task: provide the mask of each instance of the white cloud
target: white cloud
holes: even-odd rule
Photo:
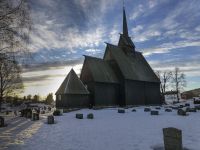
[[[149,25],[151,26],[146,27],[142,25],[140,25],[136,26],[137,27],[131,29],[133,36],[134,42],[143,42],[153,38],[157,37],[161,35],[161,32],[153,25]]]
[[[200,25],[196,27],[195,30],[200,32]]]
[[[108,42],[112,42],[110,43],[117,45],[117,43],[119,39],[119,30],[120,32],[119,27],[116,23],[111,30],[109,34],[109,37],[108,37],[110,41]]]
[[[200,46],[200,41],[180,41],[173,43],[174,42],[164,43],[158,46],[151,48],[144,49],[143,53],[146,57],[147,56],[154,54],[157,54],[168,53],[172,50],[178,49],[180,48],[196,46],[196,47]]]
[[[34,26],[36,27],[35,28],[34,32],[30,35],[31,39],[31,43],[30,48],[32,52],[37,51],[43,49],[51,50],[52,49],[64,49],[68,50],[72,52],[79,48],[94,47],[95,47],[99,46],[100,42],[103,42],[104,30],[104,28],[102,27],[98,27],[95,29],[94,29],[87,31],[84,33],[79,32],[78,29],[69,28],[62,31],[62,33],[60,33],[55,30],[53,30],[49,29],[49,25],[42,25],[38,24]]]
[[[131,20],[135,20],[135,19],[143,14],[144,14],[145,10],[144,6],[140,4],[137,8],[134,8],[134,10],[132,14],[130,15],[129,19]]]

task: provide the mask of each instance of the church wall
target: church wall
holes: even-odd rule
[[[107,106],[118,105],[119,97],[119,88],[118,84],[102,83],[97,83],[96,81],[95,86],[94,101],[94,105],[97,106]]]
[[[144,105],[145,103],[145,86],[144,82],[138,81],[126,80],[125,83],[125,104],[128,105]]]
[[[154,105],[158,104],[161,104],[161,100],[160,87],[160,83],[152,83],[146,82],[145,86],[146,100],[146,104],[156,104]]]
[[[61,95],[61,100],[59,99],[59,95],[56,96],[56,108],[84,108],[89,107],[89,103],[90,103],[89,99],[89,95],[73,94],[64,94],[66,95]]]
[[[125,101],[126,105],[152,105],[150,104],[156,105],[161,104],[160,89],[160,83],[155,83],[139,81],[126,80],[125,83]]]

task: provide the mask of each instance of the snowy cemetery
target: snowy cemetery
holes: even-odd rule
[[[6,126],[0,128],[0,145],[1,149],[17,150],[18,149],[26,150],[37,149],[46,149],[51,150],[55,149],[60,150],[66,149],[77,150],[95,149],[100,150],[104,149],[113,150],[131,149],[138,150],[169,150],[173,149],[182,150],[199,150],[200,144],[199,137],[200,133],[199,128],[200,123],[198,119],[200,112],[200,104],[194,104],[194,100],[187,100],[176,104],[172,104],[156,106],[114,107],[96,107],[89,109],[61,109],[54,110],[56,108],[40,111],[39,118],[36,117],[34,111],[31,116],[28,111],[25,115],[18,113],[19,116],[12,117],[12,113],[6,114],[4,116],[5,120],[4,125]]]

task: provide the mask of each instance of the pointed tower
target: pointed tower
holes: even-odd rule
[[[127,37],[128,37],[128,29],[126,16],[125,7],[123,5],[123,35]]]
[[[123,6],[123,34],[120,35],[120,37],[118,45],[119,46],[123,49],[125,53],[135,53],[135,46],[133,42],[129,36],[128,32],[128,28],[126,15],[125,6]]]

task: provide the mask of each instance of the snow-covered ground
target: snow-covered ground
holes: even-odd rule
[[[69,113],[65,113],[61,116],[55,117],[57,123],[53,125],[48,125],[44,122],[47,120],[39,120],[43,123],[37,131],[37,132],[30,137],[26,139],[22,143],[9,146],[9,150],[36,150],[34,149],[43,150],[111,150],[144,150],[163,149],[162,147],[164,146],[162,129],[168,127],[175,127],[182,130],[183,138],[183,146],[190,150],[200,150],[200,111],[194,113],[190,113],[189,116],[178,116],[176,110],[173,110],[173,112],[165,112],[163,107],[159,111],[161,115],[155,116],[151,116],[149,112],[144,112],[144,107],[136,107],[137,112],[131,112],[132,108],[126,109],[126,113],[122,114],[117,113],[117,108],[110,108],[99,110],[93,110],[85,109]],[[80,120],[75,118],[76,113],[84,113],[84,119]],[[92,120],[87,119],[86,116],[89,113],[93,113],[95,118]]]

